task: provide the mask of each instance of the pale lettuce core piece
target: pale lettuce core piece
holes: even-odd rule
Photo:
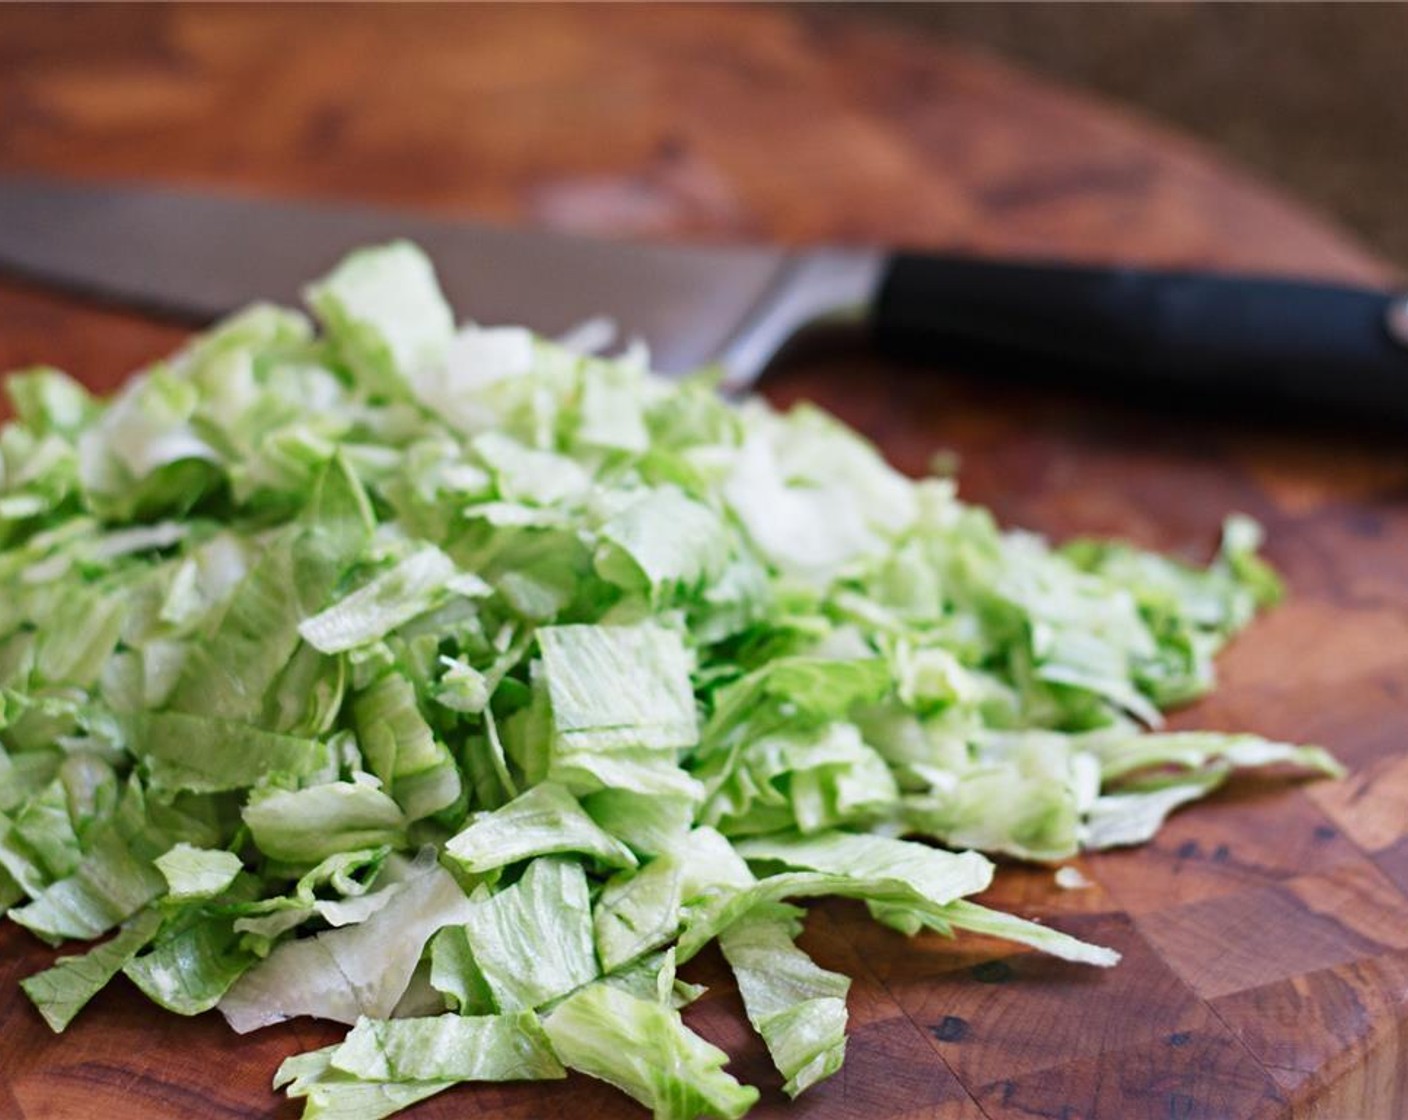
[[[382,908],[362,922],[323,933],[312,938],[283,942],[269,957],[243,976],[218,1004],[233,1029],[243,1033],[301,1014],[353,1024],[361,1016],[383,1018],[389,1015],[405,991],[426,942],[438,929],[467,920],[471,904],[451,875],[438,868],[431,868],[407,885]]]
[[[452,340],[443,363],[431,365],[416,372],[412,378],[412,390],[422,405],[433,410],[458,431],[470,435],[494,428],[502,423],[499,387],[501,382],[527,377],[534,369],[535,341],[532,333],[521,327],[481,327],[470,324],[461,329]]]
[[[1056,863],[1085,850],[1146,842],[1173,812],[1248,767],[1341,772],[1327,752],[1239,734],[1158,731],[1163,711],[1211,689],[1216,652],[1282,593],[1251,520],[1229,516],[1216,557],[1203,568],[1106,540],[1051,544],[961,500],[953,480],[904,478],[859,434],[817,409],[724,401],[709,374],[673,381],[652,376],[643,344],[610,357],[583,353],[593,331],[556,343],[515,325],[457,325],[426,255],[397,241],[356,251],[307,291],[314,318],[262,304],[230,317],[102,400],[56,369],[31,369],[7,380],[14,421],[0,428],[0,910],[47,943],[112,937],[22,982],[48,1024],[60,1031],[118,971],[161,1008],[189,1016],[217,1007],[239,1032],[304,1015],[348,1024],[345,1042],[288,1059],[276,1079],[313,1120],[377,1120],[464,1081],[559,1078],[570,1067],[615,1084],[662,1117],[741,1116],[758,1097],[678,1015],[703,990],[674,973],[718,938],[756,1029],[792,1096],[836,1072],[845,1053],[847,979],[814,964],[796,944],[803,914],[786,901],[845,896],[906,935],[979,933],[1084,965],[1111,966],[1118,956],[1054,928],[972,903],[995,874],[989,855]]]

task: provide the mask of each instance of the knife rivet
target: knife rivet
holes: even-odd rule
[[[1408,347],[1408,292],[1391,298],[1385,313],[1385,326],[1391,338],[1401,346]]]

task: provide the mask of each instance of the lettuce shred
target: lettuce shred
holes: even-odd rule
[[[1115,953],[972,901],[993,879],[992,854],[1053,863],[1088,849],[1146,842],[1175,808],[1210,792],[1238,768],[1283,764],[1335,775],[1329,753],[1240,734],[1161,731],[1161,711],[1210,689],[1215,653],[1281,592],[1251,520],[1231,517],[1213,562],[1203,569],[1111,542],[1048,543],[960,500],[951,481],[901,477],[858,434],[816,409],[723,401],[706,375],[671,383],[651,375],[642,349],[602,358],[512,327],[457,327],[423,252],[398,242],[357,252],[307,292],[316,319],[264,304],[232,316],[102,401],[53,368],[11,375],[12,422],[0,430],[0,910],[50,943],[115,936],[23,982],[45,1020],[58,1031],[119,971],[160,1006],[187,1016],[217,1008],[239,1032],[303,1015],[347,1023],[345,1042],[287,1060],[275,1080],[314,1117],[373,1120],[464,1081],[555,1079],[573,1069],[613,1084],[663,1118],[741,1117],[759,1097],[679,1013],[701,990],[675,978],[675,967],[718,938],[753,1024],[793,1097],[834,1073],[844,1061],[848,979],[813,962],[795,943],[806,913],[786,900],[833,895],[863,900],[875,918],[909,934],[975,931],[1088,965],[1112,966]]]

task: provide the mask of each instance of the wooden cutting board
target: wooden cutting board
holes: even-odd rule
[[[1305,427],[1214,423],[897,367],[853,351],[811,355],[769,383],[777,401],[813,397],[872,435],[902,468],[920,472],[939,448],[962,455],[962,493],[1015,523],[1057,534],[1107,533],[1202,558],[1226,510],[1246,510],[1268,525],[1270,555],[1290,580],[1291,600],[1245,635],[1222,661],[1222,689],[1175,720],[1330,745],[1355,771],[1344,783],[1245,780],[1178,816],[1152,846],[1083,860],[1092,888],[1061,892],[1045,870],[1007,868],[987,900],[1121,950],[1125,962],[1107,973],[1071,966],[977,939],[899,938],[846,904],[816,908],[805,941],[823,964],[854,974],[849,1056],[843,1073],[788,1107],[717,957],[695,967],[711,990],[687,1019],[736,1056],[732,1070],[766,1089],[758,1115],[830,1118],[1385,1118],[1408,1112],[1408,755],[1408,461],[1399,444]],[[1387,269],[1334,230],[1160,130],[933,43],[862,29],[842,11],[708,8],[26,8],[0,7],[0,166],[364,199],[611,234],[883,241],[1095,259],[1258,267],[1374,281]],[[187,1021],[157,1012],[117,983],[60,1039],[52,1037],[15,986],[54,955],[8,925],[0,935],[0,1114],[12,1118],[293,1117],[267,1083],[284,1054],[330,1041],[339,1031],[303,1022],[236,1039],[215,1014]],[[104,388],[179,341],[174,329],[14,285],[0,286],[0,366],[49,360]],[[576,1076],[560,1084],[457,1089],[414,1110],[415,1117],[613,1117],[638,1114],[615,1092]]]

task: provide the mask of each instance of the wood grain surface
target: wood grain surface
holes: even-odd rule
[[[816,399],[874,437],[901,468],[921,472],[937,449],[960,453],[964,496],[993,506],[1003,521],[1057,534],[1110,533],[1201,558],[1231,508],[1260,517],[1293,595],[1223,658],[1221,690],[1174,720],[1329,745],[1354,769],[1343,783],[1240,779],[1210,801],[1180,813],[1153,845],[1082,860],[1091,889],[1059,891],[1046,870],[1007,867],[986,900],[1121,950],[1125,962],[1107,973],[1080,968],[976,938],[903,940],[846,903],[815,907],[804,941],[822,964],[853,974],[850,1051],[843,1073],[788,1106],[717,956],[690,967],[712,990],[686,1018],[736,1057],[730,1069],[766,1090],[757,1115],[827,1118],[1393,1118],[1408,1111],[1408,568],[1408,460],[1399,442],[1249,419],[1219,422],[886,364],[851,347],[810,353],[768,381],[774,400]],[[1179,139],[980,59],[861,27],[844,11],[693,7],[112,7],[0,7],[0,166],[368,200],[593,232],[690,238],[879,241],[1085,258],[1255,267],[1365,280],[1387,275],[1369,252]],[[158,1012],[119,982],[56,1039],[15,988],[54,955],[9,925],[0,934],[0,1117],[33,1120],[293,1117],[267,1084],[283,1055],[335,1039],[340,1029],[295,1022],[237,1039],[213,1013],[189,1021]],[[105,388],[179,340],[172,328],[14,285],[0,285],[0,366],[47,360]],[[616,1092],[579,1077],[548,1085],[461,1087],[412,1110],[419,1120],[452,1116],[604,1118],[639,1114]]]

